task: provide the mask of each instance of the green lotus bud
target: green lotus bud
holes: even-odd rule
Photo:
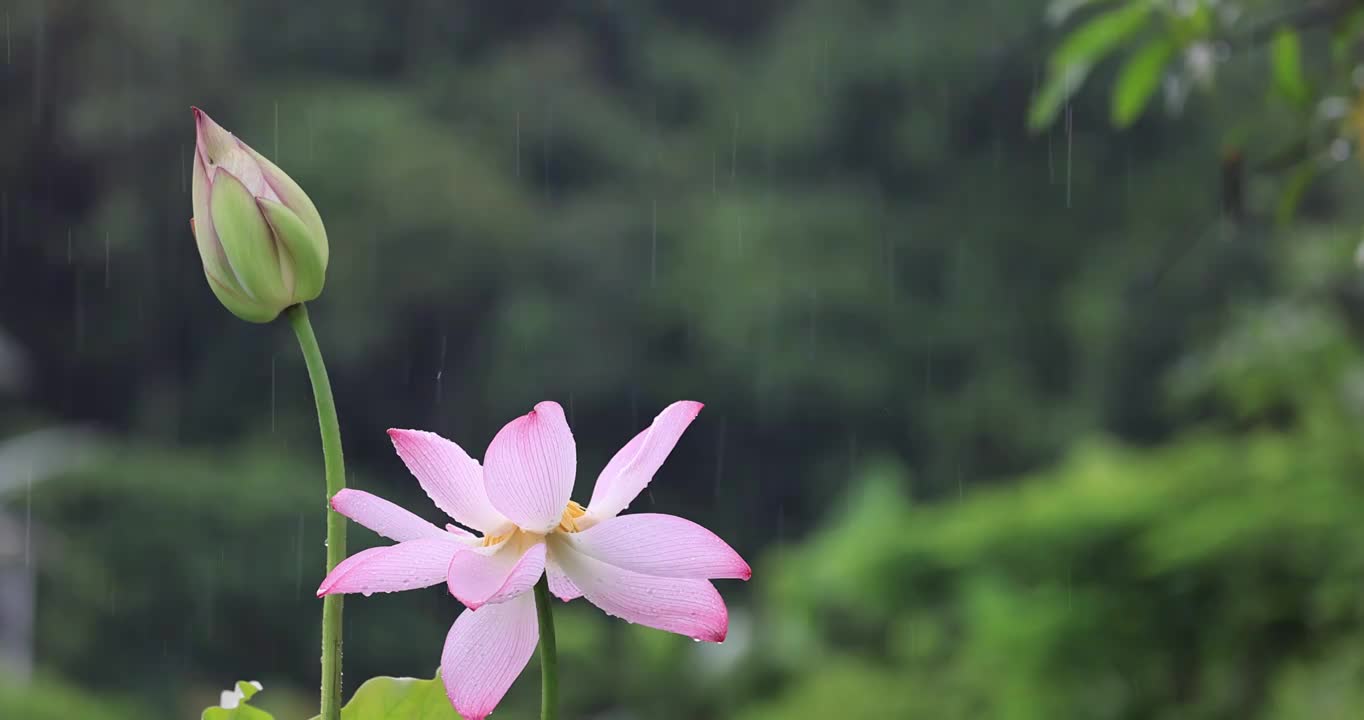
[[[328,257],[328,243],[322,220],[311,200],[293,180],[270,161],[224,129],[195,107],[196,145],[192,186],[193,217],[191,225],[210,287],[222,304],[238,317],[251,322],[268,322],[289,306],[316,298],[323,288]]]

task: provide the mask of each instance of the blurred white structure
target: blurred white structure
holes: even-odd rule
[[[29,547],[29,529],[6,514],[0,514],[0,677],[25,681],[32,675],[33,630],[36,589],[32,564],[25,554]]]
[[[32,524],[29,509],[29,497],[33,484],[83,462],[93,447],[94,433],[78,428],[48,428],[0,438],[0,675],[9,680],[26,681],[32,674],[34,625],[36,605],[35,569],[40,556],[35,538],[40,536]],[[14,393],[25,384],[23,354],[8,336],[0,331],[0,395]]]

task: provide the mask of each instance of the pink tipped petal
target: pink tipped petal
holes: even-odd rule
[[[712,642],[722,642],[727,633],[728,619],[726,606],[716,589],[706,580],[650,576],[617,567],[578,552],[567,540],[556,538],[552,550],[553,556],[587,600],[608,614],[638,624]]]
[[[546,564],[546,573],[550,592],[565,603],[582,596],[582,591],[567,576],[560,566],[551,559]]]
[[[571,495],[576,467],[576,447],[561,406],[553,402],[540,402],[531,413],[509,422],[492,440],[485,458],[485,479],[488,496],[494,507],[524,530],[537,533],[547,533],[558,525]]]
[[[483,720],[492,712],[532,657],[538,641],[538,629],[533,594],[524,593],[504,603],[486,606],[477,611],[467,610],[458,617],[447,636],[441,661],[441,673],[449,698],[457,712],[466,720]]]
[[[654,420],[650,427],[640,433],[615,455],[599,475],[588,509],[592,516],[599,519],[614,517],[627,507],[648,484],[676,445],[681,436],[703,407],[701,403],[690,401],[678,401],[665,408]]]
[[[196,132],[196,154],[203,159],[206,165],[217,165],[219,158],[227,153],[235,143],[235,138],[200,109],[192,106]],[[208,179],[213,179],[210,172]]]
[[[395,592],[427,587],[445,581],[450,560],[463,546],[454,538],[431,537],[406,541],[394,545],[364,550],[342,561],[323,581],[317,592],[318,597],[330,594],[359,592],[368,595],[377,592]]]
[[[452,524],[446,523],[445,530],[459,539],[465,541],[474,541],[479,539],[476,536],[464,529]]]
[[[398,454],[427,494],[438,507],[457,522],[486,534],[500,534],[509,529],[510,522],[493,508],[484,489],[483,472],[478,463],[456,444],[434,433],[414,430],[390,429],[388,433]]]
[[[442,537],[447,534],[434,525],[393,503],[366,492],[352,489],[343,489],[333,496],[330,502],[332,509],[384,537],[400,542],[426,537]]]
[[[224,155],[216,160],[217,167],[230,173],[245,185],[253,197],[267,199],[278,203],[279,197],[266,181],[262,169],[249,152],[243,149],[239,143],[231,149]]]
[[[494,553],[486,554],[471,548],[456,553],[451,560],[448,569],[448,586],[451,593],[471,610],[477,610],[485,605],[503,602],[530,590],[538,580],[545,568],[545,546],[543,542],[537,542],[523,553],[510,543],[506,543]]]
[[[633,514],[608,519],[570,538],[574,547],[585,554],[620,568],[648,575],[700,579],[715,579],[726,578],[747,580],[752,576],[749,566],[731,547],[709,530],[689,520],[667,514]]]
[[[196,124],[196,155],[205,163],[206,179],[214,182],[217,171],[220,167],[235,176],[248,190],[253,197],[262,197],[276,201],[280,200],[277,194],[267,183],[262,169],[253,156],[253,152],[231,133],[219,125],[198,108],[192,108]]]

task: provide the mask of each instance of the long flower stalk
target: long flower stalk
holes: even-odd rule
[[[304,358],[314,394],[324,456],[326,494],[328,501],[345,487],[344,463],[339,424],[326,368],[304,304],[300,303],[288,308],[285,313],[296,335]],[[322,625],[322,651],[321,720],[339,720],[341,708],[342,646],[342,595],[329,595],[324,598]],[[329,574],[346,556],[346,518],[328,508],[326,512],[326,568]]]
[[[542,576],[534,587],[534,594],[538,620],[539,638],[539,650],[542,674],[542,687],[541,720],[557,720],[558,699],[557,651],[550,593],[547,576]]]

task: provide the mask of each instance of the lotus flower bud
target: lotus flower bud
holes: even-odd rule
[[[304,191],[283,171],[195,107],[196,143],[192,185],[193,218],[190,223],[210,287],[222,304],[241,319],[261,323],[268,322],[289,306],[316,298],[323,288],[328,257],[328,243],[321,217]]]

